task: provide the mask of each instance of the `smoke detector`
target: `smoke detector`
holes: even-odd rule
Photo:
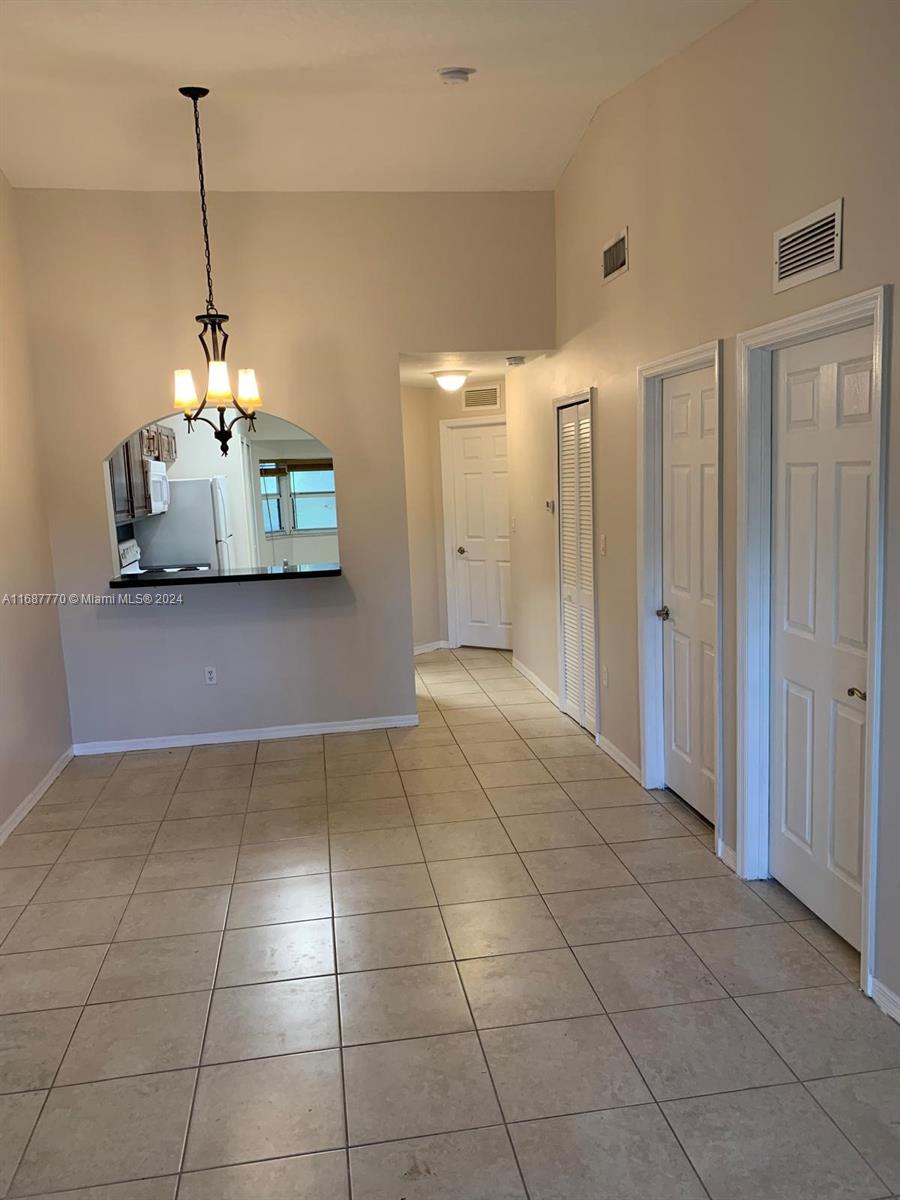
[[[437,72],[445,85],[457,85],[467,83],[472,75],[476,73],[476,69],[469,67],[445,67],[438,69]]]

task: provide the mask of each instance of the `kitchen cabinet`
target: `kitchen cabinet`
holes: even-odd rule
[[[126,444],[129,462],[131,479],[132,515],[136,520],[150,514],[149,492],[145,467],[145,457],[143,453],[144,439],[144,431],[140,431],[129,438]]]
[[[115,523],[120,524],[131,522],[133,514],[131,500],[131,493],[129,459],[126,443],[116,449],[109,460],[112,499]]]
[[[121,525],[150,515],[150,499],[146,467],[146,460],[157,460],[170,464],[175,462],[177,457],[177,441],[175,433],[164,426],[152,425],[139,430],[117,449],[109,459],[110,481],[115,523]]]

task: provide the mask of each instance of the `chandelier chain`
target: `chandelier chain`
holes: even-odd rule
[[[205,262],[208,294],[206,305],[206,310],[209,315],[217,312],[214,302],[210,244],[204,168],[203,163],[201,133],[198,97],[192,97],[194,117],[199,181],[203,233],[205,252]]]

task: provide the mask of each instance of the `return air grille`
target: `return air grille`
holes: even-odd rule
[[[841,199],[776,232],[774,238],[773,291],[779,292],[841,269],[842,212],[843,200]]]
[[[468,389],[464,392],[463,405],[463,410],[490,409],[498,409],[500,405],[499,386]]]
[[[628,270],[628,227],[603,247],[603,282],[605,283],[622,274]]]

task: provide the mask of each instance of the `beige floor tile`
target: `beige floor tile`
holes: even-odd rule
[[[169,1174],[177,1171],[194,1087],[195,1070],[182,1070],[52,1089],[13,1184],[13,1192],[23,1194],[45,1190],[59,1190]]]
[[[371,775],[341,777],[329,780],[327,786],[328,802],[348,802],[360,800],[400,797],[404,796],[404,789],[398,772],[381,772]]]
[[[453,821],[464,821],[482,819],[494,816],[495,812],[484,793],[473,791],[456,791],[410,798],[408,803],[416,825],[441,824]]]
[[[332,870],[338,871],[421,862],[423,857],[415,828],[396,829],[374,830],[357,833],[333,834],[330,839]]]
[[[356,972],[339,976],[342,1034],[344,1046],[459,1032],[472,1028],[472,1020],[455,964],[442,962]]]
[[[608,1012],[612,1012],[726,998],[726,993],[682,939],[676,935],[607,942],[603,944],[582,946],[576,951],[578,959]]]
[[[87,945],[108,944],[112,940],[127,903],[127,896],[45,903],[31,902],[2,944],[1,955]]]
[[[448,905],[442,909],[449,936],[457,958],[478,957],[561,947],[565,942],[541,897],[527,897]]]
[[[516,737],[513,727],[500,719],[493,721],[476,724],[465,724],[457,726],[453,729],[453,733],[464,754],[476,746],[500,742],[506,745]]]
[[[156,892],[131,896],[116,935],[115,941],[138,940],[183,934],[218,931],[223,928],[230,890],[227,886],[206,887]]]
[[[255,812],[248,812],[244,820],[242,841],[243,845],[269,843],[283,840],[325,835],[327,831],[326,810],[324,805],[309,805],[304,807],[279,809]]]
[[[22,1094],[0,1096],[0,1127],[3,1131],[3,1136],[0,1140],[0,1190],[6,1195],[6,1190],[13,1178],[17,1165],[39,1116],[46,1094],[43,1090]]]
[[[337,755],[358,754],[388,750],[390,746],[387,730],[371,730],[355,732],[326,734],[324,740],[326,753],[330,755]]]
[[[189,818],[203,818],[245,813],[249,798],[249,787],[235,787],[192,792],[179,792],[174,795],[166,815],[166,821]]]
[[[216,989],[212,999],[202,1060],[204,1064],[228,1062],[332,1048],[340,1044],[335,980],[332,975]]]
[[[135,888],[135,894],[191,887],[200,887],[231,884],[239,851],[236,845],[203,849],[150,854],[147,859]]]
[[[468,822],[459,821],[442,824],[432,824],[419,827],[418,833],[426,861],[453,859],[465,859],[488,855],[500,855],[513,852],[513,847],[501,823],[496,817]]]
[[[74,802],[56,805],[39,804],[16,826],[16,835],[27,835],[52,832],[73,831],[80,825],[92,809],[94,802],[86,799]]]
[[[195,1066],[199,1061],[209,997],[207,992],[192,992],[181,994],[94,1004],[85,1008],[62,1062],[57,1080],[58,1085],[86,1083],[99,1080]]]
[[[153,854],[171,851],[185,851],[234,846],[240,843],[244,819],[243,815],[227,815],[163,821],[153,845]]]
[[[659,805],[652,804],[589,811],[588,820],[608,843],[631,842],[638,840],[690,836],[685,828]]]
[[[311,735],[304,737],[268,740],[258,743],[256,760],[258,764],[310,756],[317,757],[322,756],[324,745],[322,735]]]
[[[116,753],[80,756],[70,760],[61,774],[60,778],[69,779],[108,778],[121,763],[126,756]]]
[[[529,692],[535,690],[532,684],[522,674],[515,673],[498,679],[491,683],[485,683],[485,690],[492,694],[501,694],[519,692]]]
[[[473,769],[482,787],[488,789],[535,784],[552,784],[552,779],[546,768],[539,761],[523,761],[521,762],[505,762],[485,763],[476,765]]]
[[[79,1007],[38,1012],[20,1013],[0,1016],[0,1093],[6,1094],[50,1087],[81,1012]]]
[[[344,1114],[341,1099],[341,1072],[339,1052],[331,1050],[294,1054],[201,1068],[185,1156],[185,1168],[190,1170],[336,1148],[345,1144]]]
[[[471,768],[467,764],[447,767],[439,767],[419,770],[403,771],[401,777],[406,794],[410,797],[445,792],[475,789],[481,791],[480,786]]]
[[[58,863],[52,868],[34,897],[34,903],[42,902],[87,899],[96,897],[129,895],[132,891],[144,865],[144,857],[137,857],[105,859],[88,862],[74,862]]]
[[[545,894],[546,902],[569,943],[575,946],[666,935],[675,932],[669,922],[641,888],[635,885],[605,886],[598,889]]]
[[[356,1144],[419,1136],[499,1123],[501,1116],[477,1037],[473,1032],[349,1047],[343,1052],[350,1144]]]
[[[672,793],[665,790],[655,790],[650,793],[656,801],[672,816],[690,832],[698,836],[705,836],[712,831],[712,825]]]
[[[394,751],[397,766],[403,771],[460,766],[466,766],[466,759],[458,746],[454,744],[450,744],[421,748],[401,748]]]
[[[441,904],[449,904],[535,895],[537,889],[517,854],[511,853],[494,856],[486,856],[463,860],[444,860],[430,863],[429,869],[438,899]]]
[[[170,793],[159,796],[136,797],[117,800],[101,800],[95,803],[81,822],[81,828],[88,829],[135,824],[159,823],[163,820],[170,804],[171,798]]]
[[[465,757],[471,765],[534,760],[534,754],[521,739],[513,740],[472,742],[465,746]]]
[[[121,756],[121,760],[118,765],[119,771],[137,771],[182,770],[187,763],[191,752],[191,747],[174,747],[149,750],[128,752]]]
[[[577,757],[603,755],[602,751],[597,747],[592,737],[582,732],[575,732],[568,735],[532,738],[527,738],[527,744],[539,758],[546,760],[564,757]]]
[[[234,884],[227,922],[229,929],[331,917],[331,897],[328,874],[323,874]]]
[[[67,1190],[63,1192],[45,1193],[29,1197],[29,1200],[174,1200],[178,1176],[169,1176],[104,1185],[94,1188]]]
[[[731,877],[673,881],[646,885],[646,891],[667,916],[678,931],[684,933],[713,929],[781,922],[780,918],[741,881]]]
[[[310,806],[324,801],[326,797],[326,784],[323,776],[311,780],[269,784],[261,786],[253,786],[250,791],[248,807],[249,812],[278,810],[279,809]]]
[[[179,1192],[181,1200],[309,1200],[349,1200],[345,1151],[331,1151],[182,1174]]]
[[[35,866],[31,867],[16,867],[0,870],[0,906],[24,905],[30,901],[50,870],[50,866]]]
[[[388,732],[390,743],[394,750],[420,749],[443,746],[452,745],[454,740],[451,731],[446,727],[425,727],[421,727],[390,730]]]
[[[631,884],[635,881],[610,848],[602,845],[595,845],[523,852],[522,859],[541,893],[566,892],[586,889],[607,888]]]
[[[473,959],[458,965],[478,1029],[513,1025],[602,1013],[603,1007],[570,949],[550,950]]]
[[[259,844],[245,844],[240,848],[234,882],[238,882],[313,874],[327,872],[329,868],[328,841],[325,835],[286,839],[278,842]]]
[[[438,904],[430,880],[428,870],[423,863],[376,868],[337,872],[332,876],[335,911],[335,916],[423,907]]]
[[[501,817],[564,811],[574,811],[575,806],[558,784],[551,782],[502,787],[491,787],[487,794],[496,813]]]
[[[486,1030],[481,1035],[482,1044],[506,1119],[510,1121],[521,1121],[645,1103],[653,1099],[608,1017],[596,1015]]]
[[[555,812],[551,813],[505,817],[503,823],[516,849],[522,852],[599,844],[602,840],[588,820],[579,812]]]
[[[335,935],[339,970],[343,972],[368,971],[383,968],[449,961],[453,956],[439,910],[435,907],[338,917],[335,921]]]
[[[394,755],[389,749],[358,754],[344,755],[326,755],[326,772],[328,779],[333,778],[362,775],[388,771],[392,772],[396,770]]]
[[[499,1126],[358,1147],[351,1149],[351,1167],[355,1200],[378,1200],[383,1197],[403,1196],[407,1200],[453,1200],[457,1198],[483,1196],[495,1200],[525,1200],[525,1194],[506,1131]],[[421,1170],[421,1162],[427,1163],[427,1173]]]
[[[90,994],[90,1003],[103,1003],[188,992],[208,991],[213,985],[221,937],[218,932],[212,932],[114,943],[110,947]]]
[[[85,1003],[106,951],[106,946],[78,947],[8,955],[0,955],[0,1013],[12,1013],[70,1007]]]
[[[331,921],[326,918],[227,930],[223,939],[216,983],[218,988],[310,977],[332,973],[335,968]]]
[[[414,823],[407,800],[403,798],[390,798],[382,800],[363,800],[330,805],[328,811],[328,826],[332,834],[341,833],[362,832],[381,829],[409,827]]]
[[[255,740],[237,743],[197,746],[192,749],[187,764],[188,769],[251,764],[255,762],[258,744]]]
[[[0,942],[4,938],[15,923],[22,911],[24,911],[24,905],[17,905],[0,908]]]
[[[900,1121],[900,1069],[849,1075],[838,1078],[817,1080],[807,1083],[807,1089],[893,1192],[900,1190],[900,1137],[897,1132]]]
[[[459,728],[466,728],[466,740],[475,741],[477,735],[473,736],[472,728],[493,725],[502,729],[504,738],[508,740],[514,732],[512,727],[498,710],[492,706],[488,698],[484,697],[485,704],[461,706],[445,706],[442,711],[445,722],[454,732]]]
[[[509,1129],[532,1200],[584,1200],[605,1197],[628,1200],[705,1200],[705,1193],[680,1146],[657,1107],[641,1105],[515,1124]]]
[[[52,865],[61,855],[73,835],[68,831],[11,835],[0,847],[0,869]]]
[[[860,974],[860,953],[847,943],[819,919],[815,918],[811,920],[792,922],[792,927],[831,962],[843,974],[853,981],[858,981]]]
[[[545,760],[545,764],[553,777],[559,782],[564,783],[575,781],[625,777],[627,773],[613,760],[598,750],[591,754],[568,757],[555,757]]]
[[[561,714],[557,708],[540,694],[538,697],[527,697],[513,696],[514,703],[498,702],[497,706],[500,712],[509,720],[517,725],[521,720],[544,719],[558,720]]]
[[[686,940],[718,979],[733,996],[843,983],[843,978],[833,966],[788,925],[783,923],[713,931],[687,935]]]
[[[592,779],[571,781],[564,783],[564,789],[578,807],[585,811],[636,805],[650,805],[655,803],[654,797],[631,778],[623,776],[609,779]]]
[[[469,703],[472,696],[479,696],[483,693],[481,687],[472,677],[461,680],[440,683],[426,684],[431,695],[439,705],[447,699],[463,698],[463,703]]]
[[[93,801],[97,798],[107,783],[108,777],[75,775],[71,776],[65,772],[47,789],[36,807],[57,806],[71,802],[85,800]]]
[[[577,724],[569,718],[558,713],[554,716],[530,717],[527,711],[521,715],[517,714],[512,719],[518,733],[520,737],[528,739],[539,738],[555,738],[565,736],[583,736]]]
[[[177,784],[177,792],[192,792],[213,789],[224,789],[249,787],[254,776],[253,764],[238,764],[236,765],[197,767],[189,767],[184,770]]]
[[[159,822],[151,822],[78,830],[74,832],[60,858],[60,862],[80,862],[98,859],[139,856],[149,853],[159,827]]]
[[[126,771],[119,770],[107,781],[100,796],[100,803],[148,798],[157,798],[165,795],[172,796],[182,775],[182,769],[153,769]]]
[[[740,1200],[866,1200],[887,1194],[879,1180],[800,1085],[789,1085],[679,1101],[663,1105],[665,1113],[712,1196]]]
[[[615,852],[635,878],[642,883],[660,882],[680,879],[709,877],[729,874],[728,868],[694,839],[680,838],[657,839],[615,844]]]

